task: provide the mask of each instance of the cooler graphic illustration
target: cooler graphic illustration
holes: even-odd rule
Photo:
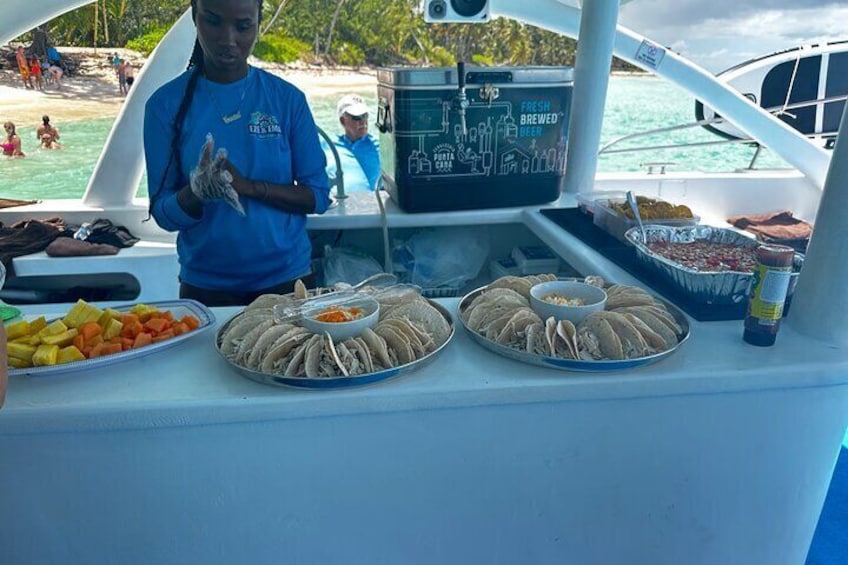
[[[572,69],[565,67],[456,68],[383,68],[378,71],[378,108],[377,125],[380,135],[382,177],[391,196],[405,212],[425,212],[538,204],[558,199],[564,171],[572,86]],[[459,80],[461,71],[466,81]]]

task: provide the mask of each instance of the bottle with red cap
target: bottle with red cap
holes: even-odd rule
[[[758,346],[770,346],[774,344],[779,329],[792,272],[794,257],[794,249],[788,246],[772,244],[762,244],[756,250],[757,262],[749,292],[749,298],[746,319],[745,317],[743,339],[748,343]]]

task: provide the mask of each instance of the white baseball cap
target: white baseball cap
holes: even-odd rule
[[[337,106],[337,112],[339,117],[342,117],[346,113],[352,116],[360,116],[369,113],[369,110],[364,100],[361,96],[354,94],[347,94],[340,99]]]

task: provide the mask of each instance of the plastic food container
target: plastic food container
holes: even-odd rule
[[[576,198],[578,205],[578,209],[586,215],[593,216],[595,209],[595,202],[598,200],[608,200],[612,199],[616,201],[626,201],[626,193],[622,191],[594,191],[590,192],[577,193]]]
[[[625,235],[630,228],[638,226],[638,222],[620,213],[612,207],[611,203],[625,202],[625,199],[608,198],[596,200],[593,219],[594,224],[612,235],[621,242],[629,243]],[[655,225],[674,227],[696,226],[700,221],[700,217],[694,214],[691,218],[643,219],[644,226]],[[659,202],[663,200],[654,199]]]

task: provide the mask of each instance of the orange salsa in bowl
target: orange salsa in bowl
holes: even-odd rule
[[[342,323],[360,319],[364,316],[364,312],[362,308],[356,307],[330,306],[314,316],[314,319],[321,322],[334,323]]]

